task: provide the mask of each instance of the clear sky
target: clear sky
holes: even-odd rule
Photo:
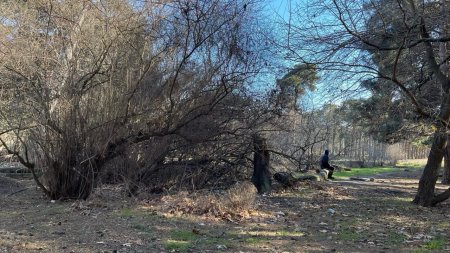
[[[291,6],[294,4],[293,1],[290,0],[270,0],[268,11],[272,11],[276,14],[274,15],[278,15],[284,18],[288,18],[289,8]],[[294,0],[294,1],[295,3],[296,1]]]

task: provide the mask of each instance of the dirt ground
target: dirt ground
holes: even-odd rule
[[[88,201],[53,202],[45,198],[31,181],[0,178],[0,252],[227,252],[437,252],[450,251],[450,243],[447,238],[450,234],[450,200],[434,208],[421,208],[410,203],[415,193],[420,172],[400,170],[396,173],[392,173],[375,176],[375,182],[341,181],[303,183],[292,189],[276,191],[268,195],[258,196],[254,208],[241,216],[193,215],[176,209],[169,200],[183,196],[172,196],[150,195],[143,199],[126,198],[120,187],[103,187]],[[439,185],[442,190],[446,187]]]

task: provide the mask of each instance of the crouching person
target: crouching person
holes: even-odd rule
[[[327,174],[328,179],[334,179],[333,175],[332,177],[334,171],[334,167],[332,167],[329,163],[329,150],[325,150],[325,154],[321,157],[320,162],[320,164],[321,170],[325,170],[328,171],[328,176]]]

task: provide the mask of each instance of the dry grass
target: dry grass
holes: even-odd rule
[[[247,210],[252,208],[256,198],[257,190],[255,186],[251,182],[245,181],[236,184],[229,189],[222,200],[225,206],[228,211],[236,210],[234,211],[242,211]]]
[[[248,211],[252,209],[256,198],[257,191],[254,185],[247,181],[235,184],[228,190],[220,194],[215,193],[199,192],[189,194],[188,192],[181,192],[176,195],[168,195],[163,197],[162,201],[165,205],[167,211],[173,214],[185,214],[206,215],[210,215],[228,220],[233,219],[241,219],[248,216]]]

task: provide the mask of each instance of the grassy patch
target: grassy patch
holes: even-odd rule
[[[337,238],[342,241],[357,241],[363,238],[364,236],[363,234],[358,232],[354,229],[348,228],[344,228],[339,231]]]
[[[164,244],[165,248],[170,251],[186,252],[188,250],[192,247],[194,241],[196,241],[199,237],[200,236],[196,234],[191,231],[187,230],[175,230],[170,232],[170,239],[167,240]]]
[[[370,168],[354,168],[353,167],[351,171],[347,171],[335,172],[333,175],[334,177],[339,178],[360,177],[361,176],[369,176],[381,173],[396,172],[400,170],[398,168],[386,167],[372,167]]]
[[[439,237],[427,242],[424,246],[424,248],[430,250],[442,250],[444,247],[446,241],[445,238],[441,237]]]
[[[126,218],[135,216],[135,213],[133,209],[127,207],[127,208],[122,209],[118,215],[121,217],[122,217]]]
[[[267,242],[268,240],[267,238],[259,237],[249,237],[244,239],[244,242],[248,244],[261,244]]]
[[[392,232],[392,231],[388,233],[388,237],[386,239],[386,244],[393,246],[400,245],[403,243],[406,238],[406,236],[405,235],[394,232]]]
[[[341,241],[357,241],[362,239],[367,236],[361,232],[356,230],[355,227],[359,221],[355,220],[349,220],[351,221],[346,221],[339,223],[340,227],[339,231],[338,232],[337,239]]]
[[[14,217],[20,216],[20,212],[18,211],[3,211],[3,209],[0,213],[0,217],[2,218],[11,219]]]
[[[188,251],[192,244],[191,242],[168,239],[164,244],[165,248],[169,251],[184,252]]]
[[[169,234],[172,239],[186,241],[192,241],[198,239],[199,235],[192,232],[193,231],[185,230],[176,230],[178,231],[173,231]]]
[[[415,253],[435,252],[441,252],[444,248],[446,241],[447,240],[443,237],[438,237],[430,241],[423,245],[422,246],[421,248],[413,251]]]
[[[296,231],[289,231],[285,230],[275,231],[275,236],[290,237],[300,237],[304,236],[304,233]]]
[[[257,230],[253,230],[255,231],[250,231],[232,232],[232,233],[228,235],[228,239],[230,239],[237,240],[246,244],[256,245],[261,244],[267,243],[271,239],[274,237],[280,237],[290,232],[288,232],[283,230],[277,231]]]
[[[305,236],[305,234],[301,232],[295,231],[290,231],[286,230],[282,229],[284,230],[270,231],[265,231],[267,230],[260,231],[262,230],[254,231],[249,231],[242,233],[239,234],[243,235],[249,235],[253,237],[265,238],[268,237],[301,237]]]
[[[413,207],[412,206],[411,201],[412,203],[412,198],[408,197],[386,197],[384,198],[380,198],[376,201],[381,205],[392,206],[396,206],[404,208],[404,207],[409,208]],[[368,199],[369,202],[372,200]]]
[[[121,210],[113,214],[117,217],[127,218],[140,216],[141,217],[153,216],[157,216],[157,213],[155,212],[150,212],[145,210],[128,207],[126,207]]]

